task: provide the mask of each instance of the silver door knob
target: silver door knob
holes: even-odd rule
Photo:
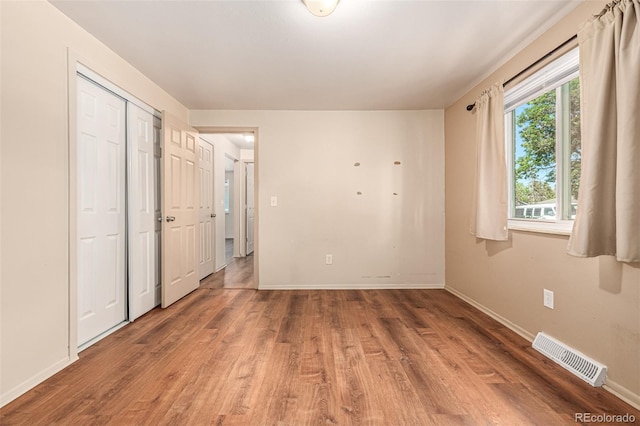
[[[166,219],[167,222],[170,222],[175,221],[175,217],[173,216],[167,216]]]
[[[212,218],[215,218],[216,216],[217,215],[213,213],[209,216]]]

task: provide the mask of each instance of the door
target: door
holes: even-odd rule
[[[202,279],[214,272],[215,222],[214,220],[215,216],[213,202],[213,164],[214,148],[212,144],[200,138],[198,148],[200,191],[200,204],[199,221],[200,243],[199,270],[199,279]]]
[[[162,121],[163,135],[162,148],[163,153],[162,192],[161,191],[163,221],[161,250],[162,278],[161,292],[162,296],[162,307],[165,308],[197,288],[199,284],[198,268],[199,264],[199,188],[197,148],[198,144],[198,132],[163,111]]]
[[[134,320],[160,304],[159,243],[160,214],[157,187],[159,183],[158,177],[159,159],[159,133],[160,121],[157,117],[129,102],[127,109],[129,183],[128,188],[129,213],[128,232],[129,246],[128,250],[129,262],[129,320]]]
[[[126,320],[126,196],[126,104],[124,100],[81,77],[77,77],[77,144],[77,224],[78,328],[78,346],[82,345]]]
[[[245,190],[246,202],[246,255],[251,254],[254,250],[254,232],[255,214],[254,191],[254,163],[246,163],[245,167],[246,169],[246,192]]]

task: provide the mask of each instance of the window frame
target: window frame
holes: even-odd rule
[[[514,230],[565,235],[570,235],[573,227],[574,219],[533,219],[526,214],[527,209],[523,210],[523,218],[516,218],[514,168],[515,170],[515,112],[516,108],[552,90],[556,91],[556,216],[562,218],[571,213],[571,193],[567,194],[565,182],[570,178],[570,163],[571,147],[570,142],[569,93],[567,83],[579,76],[579,63],[578,48],[574,48],[554,60],[550,63],[505,91],[505,117],[504,122],[506,153],[508,193],[508,229]],[[560,138],[565,143],[558,143]]]

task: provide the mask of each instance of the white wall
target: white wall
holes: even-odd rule
[[[253,162],[254,160],[254,150],[252,149],[241,149],[240,152],[240,159],[249,162]]]
[[[225,257],[226,215],[224,209],[224,201],[225,187],[224,189],[226,159],[227,157],[235,160],[239,159],[240,151],[238,147],[233,144],[221,134],[200,134],[201,137],[214,145],[214,202],[216,218],[215,240],[215,248],[216,252],[215,267],[216,271],[226,266]]]
[[[196,126],[258,127],[257,151],[259,236],[258,241],[260,288],[345,288],[442,287],[444,282],[444,111],[315,112],[269,111],[190,111],[190,125]],[[278,196],[278,207],[270,207],[271,195]],[[325,265],[325,256],[333,253],[333,265]]]
[[[1,197],[1,257],[0,404],[4,404],[65,366],[75,359],[75,342],[70,341],[70,320],[69,221],[69,151],[67,82],[68,78],[67,47],[73,55],[84,58],[87,66],[156,109],[165,110],[186,121],[187,109],[48,3],[43,1],[16,2],[0,1],[2,51],[1,74]]]

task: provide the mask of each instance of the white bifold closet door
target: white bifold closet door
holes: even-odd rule
[[[160,263],[160,246],[161,220],[159,183],[160,175],[160,119],[132,103],[127,105],[128,123],[128,164],[129,168],[128,191],[128,215],[129,293],[129,320],[132,321],[159,305],[161,300]]]
[[[78,316],[78,344],[82,345],[126,320],[126,127],[126,101],[78,76],[77,105],[77,228],[78,242],[77,246]]]

